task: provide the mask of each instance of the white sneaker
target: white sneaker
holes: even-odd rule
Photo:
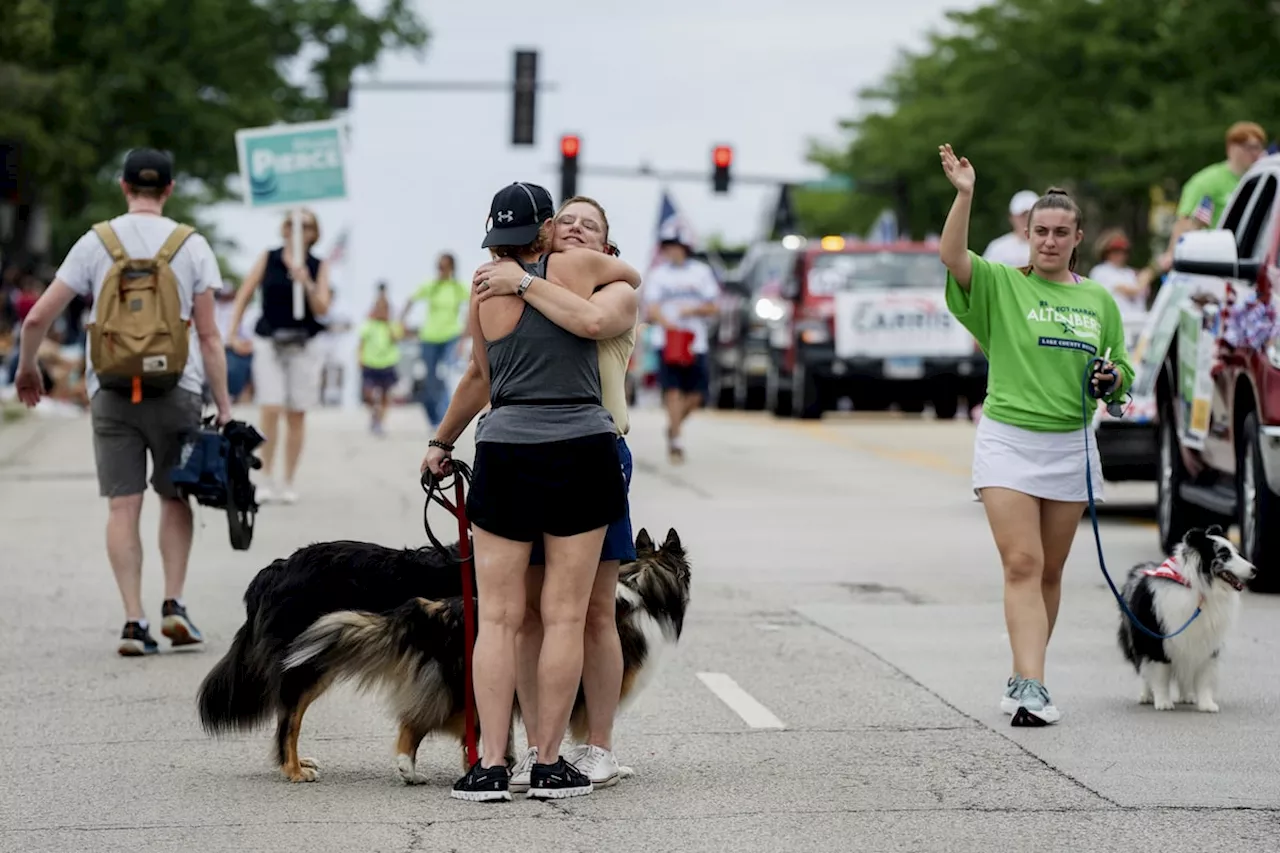
[[[525,793],[530,789],[532,767],[537,757],[537,748],[528,748],[524,756],[512,768],[508,786],[510,793]]]
[[[285,504],[290,505],[295,504],[298,500],[298,495],[292,486],[287,486],[280,494],[280,501]]]
[[[612,752],[594,745],[586,744],[574,747],[564,758],[590,779],[594,788],[605,788],[616,784],[620,777],[620,768]]]
[[[278,494],[274,483],[269,480],[264,480],[256,485],[255,494],[255,500],[259,505],[263,505],[276,502],[278,499]]]

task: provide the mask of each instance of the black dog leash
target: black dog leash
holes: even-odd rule
[[[466,521],[465,514],[465,504],[462,487],[464,482],[469,489],[472,481],[472,471],[466,463],[459,460],[450,460],[450,472],[443,478],[438,478],[428,469],[422,472],[421,485],[426,497],[423,514],[424,530],[428,538],[435,547],[443,551],[447,548],[433,533],[429,519],[429,511],[431,504],[435,502],[447,510],[464,525],[460,527],[460,536],[464,535],[463,530]],[[455,492],[455,501],[450,501],[446,494],[446,490],[451,488]],[[469,555],[463,558],[464,562],[471,559]]]

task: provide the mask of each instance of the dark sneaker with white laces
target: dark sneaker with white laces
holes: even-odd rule
[[[174,647],[198,645],[203,643],[203,636],[190,619],[184,606],[174,599],[168,599],[163,602],[162,609],[162,619],[161,633],[169,639]]]
[[[504,763],[485,769],[478,760],[461,779],[455,782],[451,791],[451,797],[458,799],[475,802],[510,801],[509,780],[508,769]]]
[[[535,799],[556,799],[583,796],[591,793],[593,789],[592,781],[574,766],[561,757],[553,764],[534,763],[531,772],[531,779],[527,797]]]
[[[157,653],[159,649],[158,644],[149,632],[148,628],[143,628],[139,622],[131,621],[126,623],[122,632],[118,648],[119,656],[143,656]]]

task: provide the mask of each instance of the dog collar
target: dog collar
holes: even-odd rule
[[[1178,571],[1175,559],[1171,557],[1167,559],[1157,567],[1145,569],[1143,573],[1147,576],[1162,578],[1172,580],[1184,586],[1191,587],[1190,582]]]

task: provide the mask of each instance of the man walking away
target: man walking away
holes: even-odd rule
[[[684,453],[681,432],[684,421],[702,404],[708,393],[708,366],[709,332],[712,318],[717,314],[720,287],[709,265],[691,257],[692,248],[676,227],[661,234],[660,250],[665,262],[651,272],[645,282],[649,320],[663,328],[663,342],[659,357],[659,382],[669,420],[667,435],[669,459],[676,464],[683,461]]]
[[[152,486],[161,498],[159,544],[165,579],[161,632],[176,646],[199,645],[204,639],[187,614],[182,595],[192,541],[192,511],[187,501],[178,498],[168,473],[178,461],[184,435],[198,427],[202,408],[201,390],[206,374],[221,424],[231,420],[225,354],[217,324],[214,295],[222,286],[217,261],[206,239],[163,215],[163,207],[173,190],[171,159],[159,151],[139,148],[126,155],[121,186],[129,211],[85,233],[68,253],[54,281],[26,318],[16,382],[19,398],[30,407],[39,403],[43,390],[35,355],[50,326],[75,296],[92,297],[92,317],[88,329],[86,372],[100,494],[108,499],[107,552],[124,603],[126,620],[117,651],[128,657],[158,652],[141,601],[142,548],[139,521],[146,484],[148,451],[152,461]],[[189,327],[194,323],[199,342],[198,351],[189,351]],[[118,345],[121,330],[129,336],[129,347]]]

